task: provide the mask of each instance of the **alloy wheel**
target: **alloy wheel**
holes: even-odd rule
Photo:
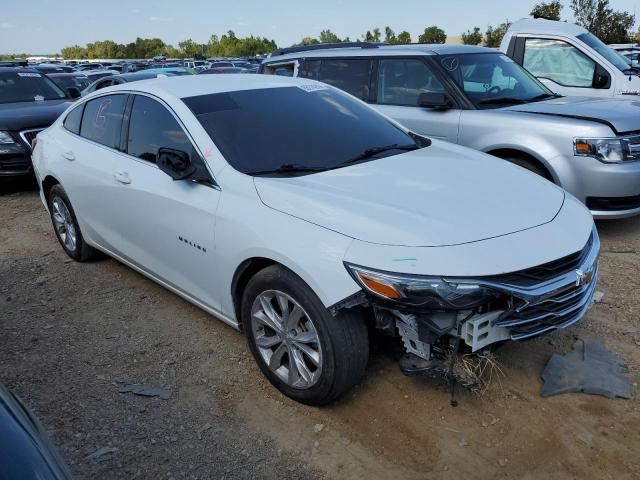
[[[283,292],[275,290],[268,290],[260,294],[254,301],[251,312],[252,318],[252,333],[255,344],[263,360],[270,370],[291,387],[301,389],[307,389],[313,386],[320,378],[322,366],[322,354],[319,337],[315,327],[306,311],[290,296]]]
[[[74,252],[76,250],[77,242],[77,237],[76,228],[72,217],[64,201],[59,196],[55,196],[52,200],[52,216],[55,229],[62,243],[68,251]]]

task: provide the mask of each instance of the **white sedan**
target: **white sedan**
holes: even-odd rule
[[[526,170],[472,150],[418,136],[345,93],[315,81],[260,75],[219,75],[155,79],[103,89],[76,102],[50,128],[38,135],[33,157],[44,205],[49,210],[58,239],[69,257],[84,262],[100,251],[116,258],[232,326],[245,331],[251,351],[264,374],[283,393],[303,403],[318,405],[334,400],[362,379],[367,365],[370,329],[376,328],[403,341],[410,362],[402,365],[407,374],[418,365],[436,365],[450,347],[483,352],[496,342],[526,338],[571,325],[585,315],[596,286],[599,242],[590,213],[569,194]]]

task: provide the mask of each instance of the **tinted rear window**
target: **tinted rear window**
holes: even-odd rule
[[[49,79],[39,73],[26,71],[24,72],[0,72],[0,103],[27,102],[61,99],[66,98],[66,94],[56,85]]]
[[[84,113],[81,124],[80,135],[86,138],[111,148],[120,148],[120,143],[123,115],[127,99],[127,95],[108,95],[86,102]]]
[[[309,167],[334,168],[372,148],[394,144],[402,145],[415,144],[411,137],[379,114],[348,95],[334,89],[311,84],[306,89],[298,86],[239,91],[184,98],[185,103],[195,115],[230,164],[239,171],[246,173],[275,169],[284,164],[299,165]],[[402,152],[395,150],[387,153],[386,156]]]
[[[63,124],[66,129],[76,134],[79,134],[83,111],[84,107],[84,103],[70,111],[64,120]]]
[[[371,61],[367,59],[331,59],[329,60],[323,60],[319,71],[318,80],[345,91],[363,100],[367,100],[369,96],[370,71]]]

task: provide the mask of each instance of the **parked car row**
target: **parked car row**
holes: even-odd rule
[[[591,97],[562,96],[521,65],[528,58],[527,35],[546,35],[532,28],[551,29],[547,23],[534,23],[525,29],[517,25],[509,33],[506,52],[471,46],[388,45],[367,43],[302,46],[279,50],[264,61],[258,75],[162,75],[133,82],[142,73],[108,76],[109,84],[86,93],[36,137],[32,158],[42,200],[63,250],[80,263],[103,251],[245,333],[249,347],[265,376],[285,394],[303,403],[321,405],[340,397],[362,378],[367,363],[369,328],[401,339],[407,354],[400,365],[405,373],[445,371],[448,351],[485,352],[507,340],[521,340],[565,328],[582,319],[591,304],[598,278],[599,237],[592,217],[615,218],[640,214],[640,108],[601,58],[593,68],[591,85],[582,87]],[[64,104],[70,98],[39,72],[13,69],[8,82],[47,80]],[[23,127],[12,128],[7,145],[17,144]],[[535,43],[536,65],[545,56],[545,43]],[[605,84],[617,86],[609,98],[598,98]],[[46,100],[30,91],[24,98],[38,104]],[[573,64],[582,77],[586,62]],[[626,81],[636,73],[624,69]]]

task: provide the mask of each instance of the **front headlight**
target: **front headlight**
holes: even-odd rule
[[[14,144],[15,142],[8,132],[4,131],[0,131],[0,144],[6,145],[10,144]]]
[[[440,310],[464,310],[474,308],[485,304],[500,297],[501,293],[466,280],[455,280],[436,277],[402,274],[378,271],[355,265],[345,263],[347,269],[356,281],[365,291],[385,300],[402,304],[410,307]]]
[[[574,140],[574,154],[577,156],[587,156],[595,158],[606,163],[620,163],[626,161],[640,160],[640,156],[635,148],[640,139],[636,138],[578,138]]]

